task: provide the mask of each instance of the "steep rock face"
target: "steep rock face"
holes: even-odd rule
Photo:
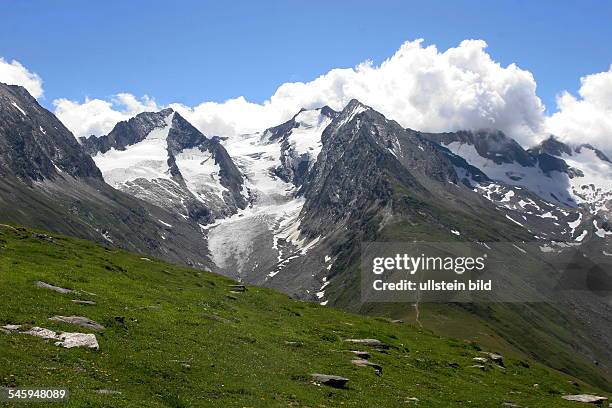
[[[404,185],[418,194],[426,194],[425,189],[408,170],[403,167],[401,161],[409,162],[411,167],[418,167],[418,153],[414,156],[402,150],[401,138],[411,139],[411,135],[395,123],[383,121],[381,115],[354,99],[323,133],[322,142],[324,146],[314,168],[300,192],[307,200],[302,214],[306,216],[300,228],[306,235],[324,234],[349,217],[363,218],[364,213],[374,203],[383,208],[391,202],[393,182]],[[444,168],[441,173],[435,172],[437,176],[444,177]],[[429,167],[434,160],[424,160]],[[446,176],[453,177],[449,172]]]
[[[4,175],[15,175],[25,182],[38,181],[55,178],[60,171],[74,177],[93,178],[101,179],[101,174],[89,156],[83,152],[74,137],[65,137],[69,132],[61,122],[54,116],[48,114],[24,88],[0,83],[0,173]]]
[[[360,242],[384,238],[386,229],[411,229],[428,231],[428,236],[441,240],[454,239],[454,234],[460,232],[467,239],[481,240],[494,239],[528,239],[529,235],[499,214],[494,205],[473,192],[464,178],[488,180],[482,172],[445,148],[425,138],[418,132],[408,130],[354,99],[323,131],[321,139],[322,147],[316,161],[305,177],[295,197],[304,201],[300,213],[284,226],[285,234],[278,234],[279,242],[287,244],[284,251],[264,283],[325,304],[330,298],[333,302],[355,290],[354,264],[359,257]],[[328,295],[326,290],[337,291],[340,286],[344,295]],[[308,275],[300,272],[305,268],[312,272]]]
[[[300,187],[305,177],[316,161],[322,146],[321,137],[324,129],[340,114],[326,106],[318,109],[308,110],[303,109],[290,120],[278,126],[266,130],[263,135],[264,140],[281,145],[280,165],[274,169],[276,175],[285,181]]]
[[[467,151],[479,156],[461,156],[462,150],[438,144],[422,133],[405,129],[366,106],[353,100],[323,132],[321,152],[297,193],[305,200],[302,209],[292,224],[294,250],[286,250],[265,284],[320,302],[372,312],[402,308],[396,305],[361,304],[359,292],[361,244],[373,241],[489,242],[493,241],[514,243],[514,257],[537,256],[543,251],[561,251],[563,247],[581,244],[584,252],[594,255],[588,259],[600,259],[611,254],[601,221],[588,217],[580,204],[562,204],[550,194],[547,201],[540,194],[556,179],[542,168],[543,155],[528,152],[498,132],[489,141],[491,152],[481,156],[476,148]],[[558,292],[555,305],[543,307],[500,306],[501,314],[523,328],[509,333],[500,321],[490,318],[490,310],[477,304],[466,306],[467,313],[480,319],[504,333],[507,339],[520,348],[536,354],[557,367],[573,364],[573,359],[600,359],[603,375],[609,374],[610,355],[609,304],[595,291],[583,296]],[[521,340],[522,331],[530,329],[523,321],[551,322],[561,329],[564,323],[553,319],[561,314],[572,321],[572,329],[555,331],[538,330],[536,335],[543,343],[573,350],[576,355],[555,362],[545,347],[535,346]],[[538,291],[538,287],[509,274],[507,281],[496,283],[510,290]],[[546,287],[554,286],[563,270],[551,270],[538,276]],[[548,172],[553,173],[566,168],[556,157],[547,154],[554,164]],[[499,173],[488,171],[492,168],[504,170],[500,179],[495,179]],[[575,335],[576,331],[586,334],[581,338]],[[561,173],[567,181],[571,173]],[[466,141],[459,136],[456,141]]]
[[[129,146],[142,141],[156,128],[163,128],[165,125],[165,120],[169,115],[173,113],[172,109],[165,109],[159,112],[148,112],[118,123],[108,135],[97,137],[92,135],[88,138],[81,137],[80,141],[86,152],[93,156],[99,153],[105,153],[112,148],[123,151]]]
[[[81,139],[83,146],[91,154],[102,171],[105,180],[114,187],[139,198],[172,211],[199,224],[208,224],[219,218],[230,216],[246,206],[248,194],[243,187],[242,175],[218,140],[207,138],[179,114],[170,109],[165,109],[159,112],[144,112],[127,121],[118,123],[108,135],[97,138],[93,136]]]
[[[174,262],[184,263],[203,268],[211,265],[199,229],[173,214],[117,191],[106,184],[94,162],[72,135],[53,114],[43,108],[23,88],[0,84],[0,201],[0,221],[41,228],[85,238],[167,259]]]

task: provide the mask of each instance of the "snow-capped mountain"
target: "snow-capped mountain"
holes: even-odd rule
[[[512,242],[517,259],[578,245],[598,256],[610,256],[610,160],[591,146],[569,147],[552,138],[528,151],[498,131],[466,131],[431,135],[406,128],[354,99],[339,113],[327,107],[297,112],[289,121],[258,133],[226,138],[208,138],[171,109],[141,114],[118,124],[108,135],[81,139],[79,145],[58,120],[18,88],[0,88],[0,188],[23,205],[18,209],[2,194],[0,201],[2,219],[96,239],[226,274],[245,282],[273,287],[300,298],[353,309],[374,308],[359,302],[360,244],[371,241],[427,241]],[[558,304],[544,310],[508,308],[502,316],[518,324],[534,321],[562,325],[570,321],[550,322],[556,316],[572,316],[572,327],[595,339],[586,347],[582,338],[541,335],[542,344],[553,344],[573,350],[587,358],[597,355],[610,362],[610,336],[602,335],[610,325],[607,299],[592,294],[574,297],[561,292]],[[555,270],[537,276],[547,288],[556,285]],[[485,311],[482,320],[505,331],[508,327]],[[516,344],[521,344],[521,334],[509,335]],[[521,282],[520,290],[535,290],[526,282]],[[512,290],[511,275],[505,284]],[[477,317],[477,307],[468,312]]]
[[[229,218],[220,220],[206,228],[209,247],[214,261],[222,272],[251,282],[264,283],[278,272],[278,268],[291,257],[298,258],[292,251],[299,247],[301,254],[306,254],[312,242],[304,242],[297,229],[297,220],[305,200],[297,194],[298,188],[316,161],[322,146],[321,137],[323,131],[339,113],[327,108],[301,111],[290,120],[280,125],[258,133],[228,139],[222,142],[244,176],[246,189],[251,193],[251,202],[248,207]]]
[[[108,136],[81,138],[81,142],[102,172],[105,181],[112,186],[139,198],[175,212],[200,224],[208,224],[218,218],[227,217],[246,207],[249,193],[244,186],[243,178],[224,148],[217,139],[208,139],[171,108],[157,112],[144,112],[127,121],[118,123]]]
[[[608,215],[610,161],[600,152],[590,146],[571,148],[552,138],[528,151],[501,132],[487,130],[432,134],[406,129],[353,99],[340,113],[326,107],[300,111],[288,121],[258,133],[226,138],[207,138],[171,109],[140,114],[128,121],[121,122],[106,136],[81,139],[82,146],[91,154],[107,182],[118,189],[167,209],[200,226],[217,271],[248,282],[278,287],[303,297],[327,301],[320,287],[329,285],[338,259],[353,256],[347,246],[340,251],[335,248],[342,240],[357,241],[363,238],[360,228],[366,218],[373,217],[379,230],[402,219],[415,217],[443,235],[468,239],[472,234],[458,222],[446,222],[426,205],[416,214],[406,216],[414,210],[397,201],[397,189],[400,185],[412,200],[426,202],[468,219],[485,214],[486,224],[481,228],[491,230],[492,220],[500,223],[500,231],[486,233],[498,239],[586,242],[593,239],[605,240],[611,233]],[[307,276],[300,272],[305,266],[310,270]],[[502,233],[509,224],[514,228]]]
[[[316,161],[322,147],[321,136],[324,130],[339,113],[326,106],[319,109],[307,110],[303,109],[290,120],[278,126],[269,129],[264,132],[263,138],[271,142],[281,143],[280,165],[276,169],[276,174],[284,180],[292,183],[297,186],[301,185],[304,178]]]
[[[484,173],[488,180],[477,180],[464,176],[464,182],[505,211],[508,219],[530,231],[535,239],[566,240],[579,243],[590,239],[605,238],[611,234],[609,223],[610,201],[612,194],[612,165],[605,155],[591,146],[585,145],[572,148],[551,137],[536,147],[526,150],[501,132],[484,130],[437,134],[424,134],[428,139],[436,142]]]
[[[569,176],[566,165],[561,161],[544,154],[532,154],[523,149],[517,142],[498,131],[462,131],[454,133],[432,134],[426,134],[429,139],[441,144],[455,154],[463,158],[471,165],[479,169],[492,180],[502,182],[508,185],[522,187],[538,195],[544,200],[554,202],[565,207],[572,207],[577,206],[575,200],[569,189]]]
[[[574,201],[588,208],[595,214],[603,213],[609,217],[612,207],[612,162],[605,154],[591,145],[585,144],[572,147],[557,140],[554,136],[550,137],[537,146],[531,149],[530,152],[549,155],[560,159],[567,165],[570,184],[570,190]]]
[[[0,221],[38,228],[76,236],[131,250],[165,258],[169,260],[199,267],[210,267],[205,244],[201,240],[200,228],[187,222],[175,214],[133,198],[112,188],[104,182],[100,170],[67,128],[50,112],[42,107],[23,87],[0,84]],[[172,240],[167,239],[172,233]]]

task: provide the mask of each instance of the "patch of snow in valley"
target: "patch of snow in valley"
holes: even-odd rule
[[[213,261],[218,268],[239,278],[248,274],[263,257],[271,264],[287,262],[293,254],[285,254],[279,244],[281,238],[299,245],[299,221],[298,217],[304,203],[303,199],[294,197],[295,186],[280,179],[273,174],[272,170],[280,165],[281,147],[279,143],[267,141],[260,133],[233,138],[226,141],[225,147],[246,178],[245,183],[251,194],[251,205],[231,217],[219,220],[205,228],[207,235],[209,248]]]
[[[578,213],[578,217],[575,221],[569,222],[568,221],[568,226],[569,226],[571,230],[571,234],[573,235],[576,228],[581,224],[582,220],[582,213]]]
[[[550,212],[546,212],[545,214],[539,215],[538,216],[542,218],[549,218],[553,219],[558,220],[558,217],[554,215]]]
[[[612,235],[612,232],[609,232],[604,229],[599,227],[597,223],[597,220],[593,220],[593,224],[595,228],[595,233],[598,237],[603,238],[604,238],[608,235]]]
[[[588,232],[587,230],[583,230],[583,231],[580,236],[579,236],[574,239],[578,242],[582,242],[586,236],[587,236]]]

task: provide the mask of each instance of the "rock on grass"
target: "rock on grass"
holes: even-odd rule
[[[568,395],[562,396],[562,398],[569,401],[573,401],[586,403],[590,403],[598,405],[603,405],[604,402],[608,400],[608,398],[600,396],[593,395],[587,394],[579,394],[575,395]]]
[[[101,331],[105,329],[105,327],[98,323],[86,317],[80,316],[54,316],[48,319],[52,321],[73,324],[86,328],[97,331]]]
[[[74,293],[75,291],[69,289],[56,286],[50,284],[42,281],[38,281],[37,280],[36,285],[38,288],[51,290],[59,293],[64,294]]]
[[[332,375],[315,373],[310,375],[314,380],[316,382],[329,386],[336,388],[344,388],[349,380],[348,378]]]

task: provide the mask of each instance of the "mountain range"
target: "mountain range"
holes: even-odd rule
[[[612,257],[612,162],[598,149],[589,145],[569,146],[553,136],[528,150],[498,130],[471,130],[434,134],[405,128],[355,99],[339,112],[327,107],[302,110],[285,123],[251,134],[230,137],[206,136],[173,109],[143,113],[117,124],[109,134],[76,140],[69,130],[21,87],[0,84],[0,220],[72,235],[220,273],[243,282],[278,289],[294,297],[366,313],[415,317],[427,310],[427,305],[388,304],[362,304],[359,292],[360,244],[368,241],[516,242],[516,258],[537,257],[540,251],[562,251],[567,246],[579,246],[594,259]],[[429,313],[441,317],[453,314],[459,322],[473,319],[507,343],[553,367],[590,380],[593,384],[606,385],[612,373],[612,309],[609,294],[561,294],[554,304],[440,305]],[[560,271],[546,270],[540,278],[553,285]]]

